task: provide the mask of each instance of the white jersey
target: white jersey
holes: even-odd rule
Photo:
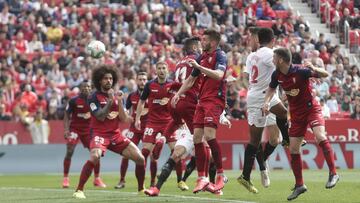
[[[275,66],[273,63],[273,50],[267,47],[263,47],[252,53],[247,57],[246,64],[246,69],[243,71],[249,73],[249,84],[247,98],[247,104],[248,108],[260,108],[263,106],[265,97],[266,90],[268,89],[271,79],[272,74],[275,70]]]

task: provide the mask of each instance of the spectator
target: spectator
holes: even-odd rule
[[[278,37],[281,35],[286,35],[287,33],[286,34],[286,29],[281,18],[277,18],[279,19],[276,19],[276,23],[274,25],[273,23],[272,30],[273,30],[275,35]]]
[[[335,94],[337,93],[339,88],[339,84],[336,79],[335,77],[331,77],[330,82],[329,93],[331,94]]]
[[[344,96],[343,100],[341,104],[341,110],[342,112],[346,112],[353,113],[353,111],[351,101],[351,97],[349,96]]]
[[[155,31],[152,35],[150,41],[152,45],[161,45],[166,39],[166,41],[171,42],[173,41],[173,38],[169,33],[161,31],[161,30],[159,26],[155,26]]]
[[[319,67],[325,69],[325,66],[323,60],[318,56],[320,55],[319,51],[315,50],[313,50],[310,54],[310,59],[313,65],[317,67]]]
[[[33,35],[32,39],[28,44],[28,50],[30,53],[40,51],[38,52],[42,52],[43,50],[43,44],[42,42],[38,40],[38,36],[37,35]]]
[[[20,102],[21,100],[21,103],[26,105],[28,107],[32,107],[37,101],[37,97],[36,92],[35,94],[32,90],[32,88],[30,84],[26,84],[28,85],[25,85],[24,92],[22,92]]]
[[[327,49],[325,45],[321,45],[320,49],[320,53],[319,56],[322,60],[325,65],[329,64],[330,62],[330,56],[328,52],[327,53]]]
[[[329,97],[330,96],[329,91],[329,86],[327,82],[322,78],[320,80],[319,78],[319,83],[314,86],[314,87],[316,90],[317,95],[321,98],[319,99],[325,99]]]
[[[6,108],[5,104],[1,103],[0,104],[0,121],[9,121],[11,120],[11,116],[6,113]]]
[[[359,104],[355,106],[355,109],[353,114],[351,114],[351,118],[355,120],[360,120],[360,105]]]
[[[65,78],[63,73],[64,72],[60,70],[60,65],[57,63],[56,63],[52,66],[52,70],[47,73],[47,77],[48,81],[52,81],[56,83],[54,84],[60,85],[64,85],[66,83]]]
[[[330,111],[330,113],[334,113],[339,112],[339,108],[338,103],[336,98],[336,94],[334,93],[330,95],[332,96],[327,100],[326,104],[328,107]]]
[[[205,5],[202,10],[202,12],[197,15],[197,25],[201,28],[205,28],[205,29],[210,27],[212,22],[212,17],[208,11],[208,9]]]
[[[355,84],[360,85],[360,73],[358,67],[355,65],[354,64],[351,68],[351,70],[349,74],[351,78],[351,81],[357,83]]]
[[[305,55],[307,56],[311,54],[311,52],[315,50],[315,47],[313,43],[312,45],[311,39],[311,35],[312,34],[308,33],[304,36],[304,41],[303,43]]]
[[[272,6],[272,9],[275,10],[285,10],[284,6],[282,4],[281,0],[276,0],[275,4]]]
[[[351,76],[347,75],[349,76],[346,76],[345,80],[342,86],[342,88],[344,91],[345,95],[350,96],[351,94],[352,89],[351,88],[352,83],[351,80],[352,79]]]
[[[24,36],[22,32],[18,32],[16,39],[14,42],[15,44],[16,51],[21,54],[28,53],[29,51],[28,45],[28,41],[24,39]]]
[[[141,45],[149,41],[150,35],[149,31],[146,30],[145,23],[141,22],[143,23],[140,23],[140,25],[138,29],[136,29],[132,36],[135,40],[139,42],[140,46]]]
[[[43,118],[42,111],[40,110],[38,110],[32,122],[31,121],[28,127],[28,129],[32,137],[33,144],[48,144],[48,140],[50,133],[50,127],[48,123],[49,122],[44,119]]]
[[[70,63],[71,63],[72,59],[70,56],[69,58],[68,51],[65,49],[64,48],[61,52],[61,56],[57,59],[57,63],[59,64],[61,72],[62,70],[63,72]]]
[[[10,16],[14,14],[9,13],[9,9],[8,5],[5,4],[5,5],[1,12],[0,13],[0,22],[3,24],[8,24],[9,22]]]
[[[328,106],[326,104],[325,106],[325,101],[324,99],[320,99],[320,104],[322,111],[322,112],[324,119],[329,119],[330,117],[330,110]]]
[[[67,83],[69,88],[72,89],[79,86],[82,82],[84,80],[81,76],[80,78],[80,73],[77,71],[73,71],[71,75],[71,77],[68,81]]]
[[[321,51],[321,46],[325,45],[325,35],[322,33],[319,34],[319,38],[318,40],[315,44],[315,49],[319,51]]]

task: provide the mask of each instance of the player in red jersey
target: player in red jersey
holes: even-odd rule
[[[214,190],[221,190],[224,186],[226,179],[223,173],[221,149],[216,139],[216,130],[219,123],[219,118],[225,107],[225,74],[227,67],[227,59],[225,53],[221,50],[218,47],[221,37],[219,32],[212,30],[205,30],[202,41],[203,53],[198,60],[199,64],[195,59],[189,59],[188,62],[194,69],[191,75],[184,83],[180,89],[172,99],[172,105],[175,107],[181,96],[183,94],[192,87],[198,76],[200,79],[201,83],[199,95],[199,101],[196,107],[194,119],[194,139],[196,162],[198,173],[198,178],[196,186],[193,192],[196,193],[200,191],[204,191],[209,185],[209,180],[207,179],[205,170],[208,166],[209,162],[203,138],[206,140],[211,150],[213,159],[217,169],[217,176]]]
[[[68,188],[70,184],[68,175],[71,163],[71,159],[75,148],[80,139],[84,147],[90,149],[89,145],[91,140],[90,135],[90,111],[89,107],[87,103],[87,99],[89,95],[91,90],[91,84],[87,81],[83,81],[80,85],[80,94],[77,96],[70,99],[68,105],[66,106],[66,110],[64,118],[64,124],[65,134],[64,136],[67,142],[67,149],[65,157],[63,162],[64,170],[63,185],[62,183],[63,188]],[[99,176],[100,166],[100,162],[94,166],[94,172],[95,177],[94,181],[94,185],[100,187],[107,187],[103,182]]]
[[[129,94],[126,101],[126,106],[125,104],[126,109],[132,112],[132,117],[135,118],[136,114],[136,110],[140,97],[145,85],[148,81],[146,72],[141,72],[137,74],[137,90]],[[139,130],[136,129],[134,123],[135,122],[131,123],[129,130],[126,134],[126,137],[132,141],[135,145],[138,145],[139,143],[143,138],[144,131],[147,117],[148,109],[147,103],[145,103],[145,107],[142,113],[141,114],[141,129]],[[128,159],[124,158],[123,158],[121,162],[120,173],[120,179],[119,183],[115,186],[115,189],[120,189],[125,187],[125,177],[128,166]]]
[[[172,95],[171,92],[174,84],[175,83],[167,79],[168,73],[168,66],[166,62],[159,61],[156,65],[157,78],[148,82],[145,86],[140,98],[137,108],[136,114],[135,125],[137,129],[141,129],[141,122],[140,117],[145,105],[145,101],[148,100],[148,105],[149,111],[146,126],[144,133],[142,154],[146,160],[150,153],[153,149],[157,140],[163,135],[165,127],[172,119],[170,115],[168,110],[167,105]],[[146,162],[145,163],[145,167],[142,165],[136,165],[136,172],[138,180],[138,191],[143,194],[144,188],[143,182],[144,182]],[[168,144],[171,150],[173,150],[176,141],[176,137],[172,134],[165,137]],[[155,184],[155,178],[154,181],[152,185]]]
[[[127,138],[121,134],[119,127],[119,121],[130,122],[133,120],[124,110],[122,102],[122,93],[114,94],[114,87],[118,80],[116,69],[110,66],[103,65],[93,71],[92,76],[92,81],[97,91],[92,94],[88,101],[90,107],[91,115],[90,130],[91,128],[90,155],[90,159],[85,164],[82,169],[78,186],[75,193],[72,196],[79,199],[84,199],[86,198],[83,192],[84,186],[92,172],[93,168],[99,161],[101,156],[104,156],[107,149],[119,154],[126,158],[133,160],[138,165],[144,166],[144,158],[136,145]]]
[[[320,106],[316,99],[313,97],[311,84],[309,79],[313,77],[317,78],[322,77],[327,77],[328,73],[323,69],[314,67],[309,61],[304,64],[306,68],[302,68],[291,64],[291,54],[289,50],[284,48],[279,48],[274,51],[273,61],[276,66],[276,71],[273,72],[271,81],[265,97],[265,103],[263,107],[263,112],[268,115],[269,111],[269,103],[275,92],[276,87],[279,85],[283,88],[286,94],[289,104],[291,123],[289,131],[290,140],[290,144],[289,148],[291,156],[291,165],[295,177],[296,183],[292,194],[287,198],[289,201],[295,199],[301,194],[307,191],[307,187],[304,183],[302,175],[302,161],[300,148],[306,132],[308,124],[311,127],[316,140],[322,150],[329,169],[329,177],[325,187],[328,189],[334,187],[339,180],[339,176],[336,172],[333,150],[326,136],[324,124],[324,120]]]
[[[184,120],[190,132],[189,134],[183,134],[186,136],[192,136],[190,137],[184,139],[183,143],[178,143],[180,140],[176,143],[175,148],[167,162],[165,163],[159,176],[157,184],[149,189],[144,191],[146,195],[153,196],[158,196],[160,192],[160,189],[171,173],[176,166],[178,187],[182,190],[188,190],[188,187],[182,179],[182,164],[181,159],[183,155],[187,153],[191,153],[193,144],[192,135],[193,133],[193,117],[195,112],[197,101],[197,97],[199,90],[199,83],[195,82],[193,87],[186,92],[181,97],[175,108],[172,108],[171,105],[167,105],[172,118],[172,120],[167,126],[164,132],[164,136],[172,135],[178,129],[183,125],[183,120]],[[185,56],[176,64],[175,77],[175,81],[181,83],[187,78],[189,77],[193,69],[193,68],[189,66],[188,61],[190,59],[195,59],[198,57],[198,53],[201,53],[202,48],[201,47],[200,38],[194,37],[185,40],[183,48]],[[186,146],[190,144],[190,146]]]

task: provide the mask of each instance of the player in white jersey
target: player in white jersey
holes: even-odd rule
[[[267,116],[263,115],[261,109],[264,104],[265,94],[271,80],[271,76],[275,68],[275,67],[272,61],[273,57],[273,49],[274,35],[272,30],[268,28],[253,28],[252,33],[251,42],[256,50],[257,41],[261,44],[259,49],[249,55],[246,62],[246,71],[249,75],[249,87],[247,99],[247,105],[248,121],[250,132],[250,140],[245,151],[245,161],[242,175],[238,178],[238,182],[251,192],[255,193],[259,192],[253,185],[250,180],[250,176],[255,157],[258,155],[258,160],[262,176],[262,184],[267,188],[270,184],[270,180],[268,176],[268,171],[264,165],[264,160],[266,160],[274,150],[279,142],[279,133],[275,126],[276,123],[283,135],[283,140],[288,142],[287,111],[278,96],[273,98],[270,103],[271,111],[274,114]],[[269,142],[266,143],[264,152],[259,149],[263,131],[265,126],[272,126],[270,133],[271,134]]]

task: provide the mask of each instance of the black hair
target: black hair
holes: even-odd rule
[[[92,73],[92,82],[95,88],[99,91],[101,91],[101,80],[103,79],[104,75],[109,73],[110,74],[112,75],[113,81],[112,87],[113,87],[117,84],[118,80],[118,74],[116,69],[111,66],[105,65],[101,65],[101,66],[95,69]]]
[[[258,32],[258,36],[260,45],[266,45],[270,43],[274,38],[274,33],[272,29],[268,28],[261,28]]]
[[[221,35],[220,32],[216,31],[217,30],[207,29],[209,30],[205,30],[203,34],[203,35],[207,35],[211,38],[209,39],[216,41],[218,43],[219,43],[221,39]]]
[[[192,52],[192,46],[195,45],[195,44],[200,42],[200,38],[198,37],[190,37],[192,38],[188,38],[184,40],[183,52],[187,54],[188,54]]]

